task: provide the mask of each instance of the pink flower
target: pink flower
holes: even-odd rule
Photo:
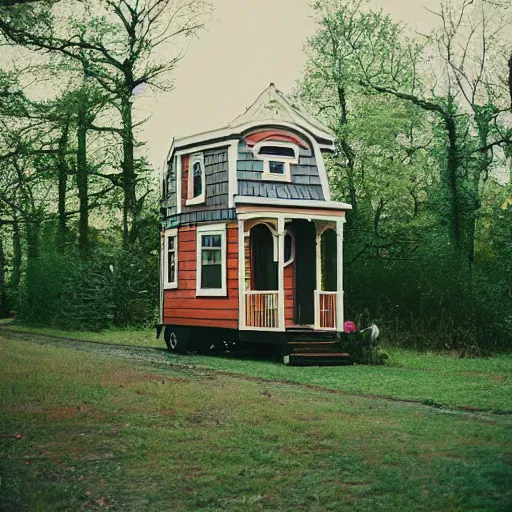
[[[351,321],[346,321],[344,324],[344,332],[347,333],[351,333],[357,331],[357,327],[355,323]]]

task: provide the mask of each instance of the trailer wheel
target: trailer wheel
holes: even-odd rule
[[[174,353],[184,353],[187,351],[190,335],[189,329],[177,327],[167,326],[165,329],[164,337],[167,348],[169,352]]]

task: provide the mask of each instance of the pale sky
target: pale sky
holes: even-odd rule
[[[309,0],[260,0],[256,3],[245,0],[213,0],[215,11],[213,17],[197,40],[192,41],[187,53],[174,74],[175,88],[172,92],[141,98],[137,105],[139,113],[146,117],[151,115],[144,128],[141,138],[147,141],[146,151],[152,165],[160,171],[173,137],[182,137],[222,127],[246,109],[272,81],[283,93],[289,93],[300,76],[305,59],[302,49],[307,38],[313,34],[315,27]],[[398,21],[403,21],[419,32],[426,33],[436,26],[437,18],[425,9],[438,10],[439,0],[373,0],[375,6],[383,9]]]

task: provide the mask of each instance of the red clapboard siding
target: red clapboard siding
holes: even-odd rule
[[[284,300],[285,306],[285,323],[286,327],[294,325],[294,262],[284,268],[284,284],[285,296]]]
[[[238,291],[238,226],[234,224],[228,224],[226,233],[227,243],[227,297],[196,297],[196,230],[195,226],[179,228],[178,235],[178,289],[164,290],[164,323],[169,324],[208,327],[217,327],[237,329],[239,316]],[[183,163],[183,168],[188,168],[188,161]]]
[[[234,320],[205,319],[198,319],[180,318],[176,318],[171,321],[164,320],[169,324],[186,326],[209,327],[213,327],[231,329],[235,329],[238,327],[234,327]],[[238,325],[238,322],[235,324]]]

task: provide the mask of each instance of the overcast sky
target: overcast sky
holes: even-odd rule
[[[305,41],[315,30],[309,0],[260,0],[256,3],[245,0],[213,0],[215,12],[206,29],[197,40],[192,41],[185,57],[174,74],[175,88],[172,92],[144,98],[138,104],[139,114],[152,115],[144,129],[143,138],[148,141],[146,150],[152,165],[160,169],[173,137],[181,137],[221,127],[245,110],[270,83],[274,82],[279,90],[289,93],[300,75],[304,62],[302,48]],[[401,20],[424,33],[434,27],[437,19],[424,8],[437,9],[440,0],[374,0],[375,5],[382,8],[397,20]]]

